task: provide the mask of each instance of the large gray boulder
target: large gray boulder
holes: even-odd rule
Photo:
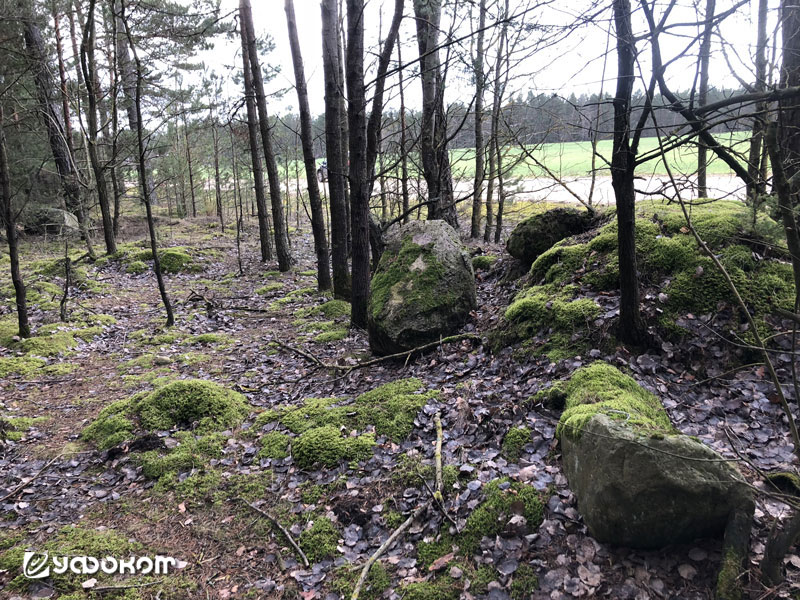
[[[596,363],[575,372],[569,382],[550,392],[551,397],[560,392],[565,400],[566,409],[560,420],[558,430],[565,473],[578,502],[578,508],[592,536],[602,542],[638,548],[655,548],[705,537],[721,537],[735,515],[752,515],[754,505],[750,491],[736,468],[716,452],[696,439],[678,433],[672,426],[659,400],[641,387],[631,378],[606,363]],[[746,529],[749,534],[749,519],[745,516]]]
[[[414,348],[455,332],[468,318],[470,312],[477,306],[474,274],[470,257],[453,228],[441,220],[413,221],[403,225],[394,225],[384,234],[385,247],[377,269],[372,279],[368,311],[368,327],[370,345],[374,353],[384,355]]]
[[[507,242],[507,250],[510,255],[520,260],[526,268],[530,267],[537,257],[549,249],[556,243],[568,237],[588,231],[595,223],[595,216],[587,211],[578,210],[573,208],[556,208],[534,216],[519,223],[512,232]]]

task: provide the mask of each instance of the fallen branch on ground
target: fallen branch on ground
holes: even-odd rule
[[[286,528],[273,516],[260,508],[242,499],[239,499],[257,513],[271,521],[283,534],[300,556],[306,569],[310,566],[308,559],[302,550]]]

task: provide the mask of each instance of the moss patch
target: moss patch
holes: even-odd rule
[[[28,356],[0,358],[0,377],[7,377],[13,375],[17,375],[26,377],[31,375],[46,365],[46,361],[44,359]]]
[[[594,415],[599,413],[604,414],[613,419],[622,420],[640,430],[662,435],[675,432],[667,414],[658,398],[637,384],[635,380],[605,362],[597,362],[575,371],[569,381],[561,389],[565,396],[565,410],[560,418],[556,433],[559,439],[563,434],[575,438],[580,436],[583,428]]]
[[[507,459],[516,462],[521,456],[524,446],[531,441],[531,431],[526,427],[514,427],[507,432],[503,440],[502,446],[503,452]]]
[[[480,255],[472,257],[473,270],[490,270],[498,259],[498,257],[494,255]]]
[[[270,432],[262,436],[260,441],[261,449],[258,454],[258,458],[281,459],[288,457],[289,440],[289,436],[280,432]]]
[[[438,397],[438,391],[421,392],[425,389],[423,382],[415,378],[397,380],[378,387],[358,397],[355,402],[358,413],[358,422],[362,429],[368,425],[374,425],[377,433],[381,435],[385,435],[395,441],[402,441],[408,436],[413,428],[413,422],[419,410],[432,399]]]
[[[307,529],[299,536],[298,543],[310,562],[318,562],[322,560],[333,558],[337,552],[337,546],[340,535],[340,533],[331,520],[326,518],[319,518],[314,520],[311,526]]]
[[[26,432],[34,426],[48,420],[48,417],[6,417],[0,416],[0,440],[6,440],[17,441],[21,440]]]
[[[282,283],[278,282],[273,282],[259,288],[255,290],[256,294],[261,295],[266,295],[280,290],[284,287]]]
[[[372,566],[360,592],[359,598],[365,600],[377,600],[382,597],[384,592],[391,586],[391,580],[390,575],[383,563],[377,560]],[[346,567],[342,567],[335,572],[335,576],[331,584],[332,590],[338,593],[342,598],[350,598],[360,574],[358,570],[351,570]]]
[[[335,467],[343,461],[363,460],[371,455],[375,440],[373,434],[365,434],[355,437],[343,437],[339,429],[330,425],[310,429],[301,434],[293,443],[293,456],[298,465],[304,469],[311,468],[315,463],[320,463],[328,467]]]

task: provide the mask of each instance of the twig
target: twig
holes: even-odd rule
[[[283,348],[291,351],[303,357],[317,365],[323,368],[332,369],[338,368],[338,365],[327,365],[311,354],[301,349],[292,346],[284,342],[278,338],[274,336],[273,341]]]
[[[24,488],[29,485],[45,471],[58,459],[62,456],[62,454],[58,454],[49,461],[35,474],[28,480],[20,484],[10,492],[0,498],[0,504],[11,498]]]
[[[440,502],[443,498],[443,487],[442,460],[443,429],[442,427],[440,410],[435,413],[435,427],[436,425],[437,438],[435,450],[435,456],[436,478],[435,482],[436,486],[435,498]]]
[[[400,536],[410,527],[412,523],[424,513],[431,504],[432,500],[419,506],[389,537],[369,558],[362,569],[358,580],[351,596],[351,600],[358,600],[362,588],[367,578],[370,569],[380,556],[389,549]],[[443,435],[440,420],[437,412],[437,442],[436,446],[437,450],[436,473],[437,488],[442,480],[441,454],[442,440]]]
[[[297,552],[301,558],[305,567],[308,568],[310,564],[307,557],[289,532],[275,517],[258,507],[242,499],[239,499],[253,510],[269,520],[282,532],[285,537]]]
[[[97,593],[101,593],[110,592],[118,590],[147,587],[163,583],[163,580],[159,580],[155,581],[139,583],[136,583],[124,585],[110,586],[105,586],[92,588],[91,587],[89,591]]]

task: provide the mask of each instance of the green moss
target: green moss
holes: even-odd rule
[[[270,432],[263,435],[260,440],[261,448],[258,454],[258,458],[281,459],[288,457],[289,436],[283,433],[277,432]]]
[[[333,558],[337,552],[337,545],[340,537],[340,533],[329,518],[318,518],[299,536],[298,543],[310,562],[314,563],[323,560]]]
[[[212,469],[208,469],[197,473],[194,473],[174,485],[175,493],[178,499],[187,501],[195,505],[200,505],[208,503],[217,503],[221,500],[219,496],[219,489],[222,482],[222,478],[218,470]],[[172,481],[166,480],[158,487],[158,491],[171,486]]]
[[[44,357],[49,357],[56,356],[60,354],[66,354],[77,345],[74,332],[68,331],[58,331],[48,335],[42,336],[37,336],[21,340],[14,346],[23,350],[24,352]]]
[[[325,486],[313,484],[307,481],[301,488],[301,499],[304,504],[317,504],[324,496],[326,492]]]
[[[193,336],[187,339],[184,343],[189,344],[215,345],[220,344],[227,344],[232,341],[229,335],[217,333],[206,333]]]
[[[311,276],[316,276],[318,271],[314,270],[304,270],[306,271],[301,271],[297,274],[308,277]]]
[[[519,460],[525,445],[531,441],[531,433],[528,427],[516,427],[509,430],[504,437],[502,445],[503,452],[507,459],[513,462]]]
[[[358,413],[357,421],[362,429],[368,425],[374,425],[377,433],[381,435],[385,435],[395,441],[402,441],[408,436],[413,428],[413,423],[419,410],[432,399],[438,397],[438,391],[421,392],[425,389],[423,382],[415,378],[397,380],[380,386],[358,397],[355,402]]]
[[[742,572],[743,558],[737,554],[734,550],[728,549],[723,557],[722,565],[717,577],[717,583],[715,593],[715,597],[719,600],[741,600],[743,587],[741,579]]]
[[[524,600],[530,597],[533,591],[539,588],[539,581],[534,569],[528,565],[520,565],[516,572],[514,573],[509,592],[511,600]]]
[[[490,270],[498,259],[498,257],[494,255],[479,255],[472,258],[472,265],[474,270]]]
[[[293,290],[286,294],[284,297],[277,300],[270,305],[270,308],[275,309],[292,303],[305,296],[314,296],[317,292],[317,288],[313,287],[306,287]]]
[[[441,557],[453,552],[455,540],[452,536],[445,535],[439,539],[427,542],[425,541],[419,542],[417,546],[417,563],[422,570],[427,571],[431,564]]]
[[[378,600],[391,585],[391,579],[389,574],[382,562],[378,561],[373,564],[363,585],[359,597],[362,600]],[[359,570],[353,570],[346,567],[342,567],[335,572],[335,576],[331,584],[332,590],[345,598],[350,598],[360,574]]]
[[[445,268],[436,258],[432,251],[432,245],[423,246],[413,243],[411,235],[406,235],[402,242],[399,253],[395,256],[383,253],[379,266],[372,279],[368,310],[373,318],[378,318],[389,301],[397,297],[397,286],[405,286],[403,302],[414,307],[418,312],[423,313],[436,307],[455,303],[460,295],[458,290],[452,290],[452,297],[444,296],[433,297],[430,291],[437,289],[437,284],[443,277]],[[411,268],[418,260],[424,264],[424,268]]]
[[[407,518],[401,513],[396,511],[390,510],[384,515],[384,519],[387,527],[392,531],[398,528]]]
[[[775,487],[782,493],[800,497],[800,477],[796,473],[783,471],[785,472],[766,473],[766,480]]]
[[[202,380],[182,380],[170,383],[150,393],[139,402],[136,409],[143,427],[150,430],[165,430],[176,426],[184,428],[197,422],[196,431],[211,431],[235,426],[241,423],[247,413],[246,403],[244,397],[213,382]]]
[[[559,290],[551,286],[532,286],[518,294],[506,311],[504,317],[516,330],[516,335],[522,340],[544,327],[552,327],[563,330],[573,330],[595,319],[600,314],[600,309],[594,301],[590,299],[571,300],[570,297],[574,289],[568,286]]]
[[[563,390],[566,394],[565,410],[560,418],[556,433],[558,439],[563,435],[579,437],[584,426],[595,414],[602,413],[613,419],[621,419],[638,429],[660,434],[672,434],[674,429],[660,401],[653,395],[637,384],[635,380],[605,362],[596,362],[591,365],[575,371]]]
[[[136,275],[141,274],[145,272],[149,269],[148,265],[144,262],[140,260],[134,260],[129,262],[125,266],[125,272],[129,274]]]
[[[267,497],[270,489],[274,482],[274,477],[271,470],[252,474],[241,474],[232,475],[224,485],[227,497],[232,499],[236,498],[240,498],[250,502]]]
[[[263,273],[263,277],[268,278],[275,277],[279,277],[283,274],[279,271],[271,270]]]
[[[406,487],[417,487],[421,486],[423,481],[432,482],[435,476],[435,469],[434,465],[426,463],[417,455],[413,455],[402,454],[395,469],[392,472],[392,480]],[[453,487],[459,477],[459,472],[455,465],[445,465],[442,470],[443,485],[445,493]]]
[[[588,254],[588,248],[587,244],[571,245],[566,245],[566,242],[559,242],[538,257],[531,266],[530,273],[532,279],[537,282],[543,280],[547,283],[563,282],[569,279],[575,272],[584,267]]]
[[[348,408],[336,405],[338,398],[310,398],[305,400],[303,405],[298,407],[285,407],[280,410],[280,422],[291,431],[297,434],[301,434],[310,429],[328,425],[338,427],[344,426],[347,421]]]
[[[259,288],[255,290],[256,294],[261,295],[267,295],[271,293],[279,290],[284,287],[282,283],[278,282],[273,282]]]
[[[485,536],[493,537],[501,532],[511,515],[520,512],[526,518],[529,529],[533,531],[537,529],[543,520],[544,506],[538,493],[533,487],[517,482],[510,482],[506,479],[497,479],[485,485],[485,500],[470,515],[467,519],[466,525],[458,538],[458,544],[461,550],[466,556],[470,556],[478,550],[481,538]]]
[[[104,450],[110,448],[133,438],[134,424],[132,420],[134,403],[131,398],[113,402],[100,411],[97,418],[82,431],[81,439],[95,444],[99,449]]]
[[[4,417],[0,416],[0,440],[7,439],[5,440],[17,441],[21,440],[25,433],[34,426],[47,421],[48,417],[38,417],[34,418],[28,417]]]
[[[46,360],[30,356],[21,356],[17,357],[0,358],[0,377],[4,378],[13,375],[18,375],[24,377],[28,377],[46,365]]]
[[[328,343],[342,340],[348,337],[349,333],[348,329],[344,327],[340,327],[329,331],[322,332],[314,337],[314,341],[318,343]]]
[[[375,443],[374,436],[370,434],[365,434],[355,437],[343,437],[337,427],[330,425],[310,429],[301,434],[293,443],[293,457],[300,468],[307,469],[318,463],[331,467],[337,466],[343,461],[363,460],[372,454],[372,448]]]
[[[197,468],[204,468],[211,458],[221,458],[222,450],[227,438],[217,432],[203,436],[196,436],[189,432],[183,431],[174,434],[179,443],[176,447],[165,452],[153,450],[142,453],[138,458],[142,466],[142,472],[146,477],[159,480],[159,484],[162,491],[168,489],[178,483],[177,473]]]

